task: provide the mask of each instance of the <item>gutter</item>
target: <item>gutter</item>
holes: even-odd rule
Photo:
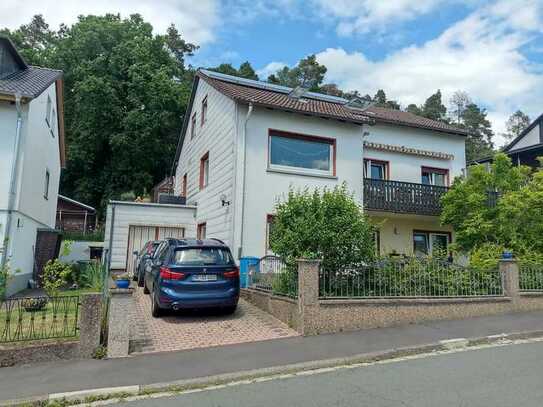
[[[15,95],[15,101],[17,113],[17,118],[15,138],[13,150],[13,156],[10,175],[10,182],[8,200],[5,234],[2,249],[2,256],[0,264],[0,268],[4,268],[7,263],[7,259],[9,252],[11,233],[11,223],[13,210],[15,203],[17,188],[17,180],[20,148],[21,130],[23,121],[21,103],[21,96],[19,93]]]
[[[242,163],[243,167],[241,184],[242,186],[241,209],[240,241],[240,245],[238,251],[238,258],[241,258],[243,253],[244,227],[245,220],[244,215],[246,196],[246,172],[247,164],[246,166],[247,150],[246,146],[247,134],[247,125],[254,108],[252,100],[249,104],[247,115],[246,115],[243,128],[243,158]]]

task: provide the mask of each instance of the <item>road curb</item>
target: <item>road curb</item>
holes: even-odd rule
[[[538,330],[469,338],[458,338],[440,341],[439,342],[361,354],[345,357],[312,361],[216,375],[148,384],[91,389],[60,393],[52,393],[45,395],[25,398],[0,401],[0,406],[46,406],[49,401],[72,401],[74,405],[92,401],[146,395],[157,393],[177,392],[242,381],[253,380],[264,377],[285,375],[338,366],[377,362],[418,355],[429,354],[434,352],[455,350],[498,343],[506,343],[514,341],[543,338],[543,330]]]

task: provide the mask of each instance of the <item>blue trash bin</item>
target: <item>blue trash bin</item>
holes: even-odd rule
[[[241,288],[247,288],[249,283],[249,266],[258,263],[260,259],[257,257],[251,256],[248,256],[240,258],[240,284]]]

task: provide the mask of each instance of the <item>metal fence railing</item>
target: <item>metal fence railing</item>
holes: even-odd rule
[[[78,335],[79,296],[59,296],[55,297],[40,296],[36,297],[30,297],[12,298],[0,301],[0,343],[74,337]]]
[[[503,283],[501,274],[498,269],[486,270],[478,270],[442,261],[413,258],[398,260],[382,260],[355,269],[336,271],[321,269],[319,275],[319,296],[324,299],[329,298],[372,298],[395,297],[458,297],[481,296],[503,296]]]
[[[519,285],[520,291],[529,292],[543,292],[543,264],[521,264],[519,270]]]
[[[298,297],[298,279],[297,266],[289,267],[280,257],[268,255],[263,257],[257,262],[249,265],[249,287],[279,295],[294,297]]]

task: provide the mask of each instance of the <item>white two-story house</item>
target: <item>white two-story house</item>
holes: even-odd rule
[[[46,236],[55,229],[55,221],[60,172],[65,160],[65,152],[63,116],[62,72],[49,69],[28,66],[8,38],[0,37],[0,267],[8,265],[12,273],[8,282],[8,294],[24,289],[35,273],[37,264],[52,250],[51,245],[56,243],[55,237]]]
[[[268,236],[277,200],[284,198],[290,188],[333,187],[344,182],[379,229],[376,241],[381,253],[430,253],[435,246],[449,244],[454,237],[451,227],[441,225],[439,219],[439,199],[456,176],[460,175],[465,167],[465,132],[452,126],[399,111],[374,107],[360,108],[344,99],[230,76],[200,69],[196,76],[174,163],[175,175],[175,193],[186,197],[188,205],[195,205],[198,237],[216,237],[228,243],[238,257],[261,256],[269,253]]]

